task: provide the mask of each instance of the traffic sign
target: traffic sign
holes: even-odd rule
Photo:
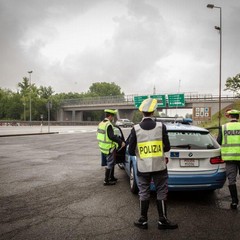
[[[157,103],[157,107],[161,108],[162,107],[166,107],[166,96],[164,95],[150,95],[150,99],[151,98],[157,99],[158,105]]]
[[[171,107],[184,107],[185,105],[185,101],[184,94],[168,94],[168,106]]]
[[[141,105],[142,101],[148,98],[148,96],[146,95],[142,96],[134,96],[134,104],[137,108]]]
[[[211,120],[211,107],[205,107],[207,106],[201,107],[197,106],[199,107],[193,107],[193,115],[192,117],[194,121],[204,121]]]

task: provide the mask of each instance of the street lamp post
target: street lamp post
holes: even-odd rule
[[[207,7],[212,9],[215,8],[219,9],[220,11],[220,26],[215,26],[215,29],[219,31],[220,35],[220,54],[219,71],[219,112],[218,119],[219,117],[218,125],[219,129],[221,125],[221,84],[222,62],[222,8],[214,5],[212,4],[208,4]]]
[[[29,113],[30,111],[29,115],[30,113],[29,118],[30,125],[31,127],[32,118],[32,114],[31,109],[32,111],[31,100],[32,89],[31,86],[31,75],[33,71],[28,71],[29,75],[30,90],[30,94],[29,107]]]

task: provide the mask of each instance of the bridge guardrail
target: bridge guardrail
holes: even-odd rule
[[[62,101],[61,106],[78,105],[82,105],[101,104],[105,104],[112,103],[110,104],[125,103],[134,104],[134,96],[138,96],[136,95],[127,95],[123,96],[122,95],[118,96],[110,96],[92,97],[76,99],[67,99]],[[219,100],[219,96],[214,96],[211,94],[185,94],[185,100],[186,102],[209,101],[214,101],[218,102]],[[228,96],[223,96],[221,97],[222,101],[231,99],[237,99],[240,97]]]

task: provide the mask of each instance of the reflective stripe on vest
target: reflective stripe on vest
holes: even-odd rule
[[[137,140],[137,144],[136,151],[138,170],[141,172],[149,172],[160,171],[166,169],[166,163],[164,157],[163,147],[162,136],[162,124],[159,122],[157,122],[155,128],[151,130],[145,130],[141,128],[139,124],[138,124],[134,126],[136,134]]]
[[[110,149],[115,148],[117,145],[118,144],[114,142],[108,137],[107,130],[108,126],[111,125],[113,126],[110,121],[105,121],[107,122],[102,121],[98,126],[97,135],[98,144],[101,152],[105,154],[109,154],[110,153]]]
[[[240,123],[238,122],[230,122],[222,126],[222,142],[221,151],[222,159],[225,161],[230,161],[234,160],[236,161],[240,161]]]

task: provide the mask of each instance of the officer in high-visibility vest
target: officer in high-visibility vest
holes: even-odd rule
[[[221,156],[224,161],[225,161],[226,165],[226,174],[228,179],[230,195],[231,195],[232,201],[231,206],[230,204],[231,209],[237,209],[238,203],[239,203],[236,182],[237,174],[239,173],[240,175],[240,124],[238,121],[240,113],[240,111],[232,109],[232,110],[227,111],[227,113],[231,121],[221,126],[217,139],[218,142],[221,146]]]
[[[118,136],[114,134],[114,128],[112,124],[112,123],[117,112],[117,110],[107,109],[104,110],[105,114],[105,119],[101,122],[99,123],[97,133],[97,137],[98,143],[102,156],[102,165],[105,165],[104,162],[103,164],[105,158],[106,159],[106,163],[105,174],[104,185],[115,185],[117,180],[114,175],[115,158],[117,149],[125,146],[125,142],[121,140]]]
[[[148,229],[148,212],[150,196],[150,183],[152,178],[156,187],[157,197],[157,208],[159,217],[158,224],[158,229],[174,229],[178,227],[178,225],[169,221],[167,217],[167,208],[166,204],[168,189],[168,172],[164,152],[170,151],[170,145],[166,127],[162,122],[156,122],[153,118],[153,114],[157,107],[157,99],[148,98],[141,103],[139,109],[143,114],[143,120],[132,128],[129,143],[129,154],[137,157],[137,167],[138,183],[140,203],[140,218],[134,224],[137,228]]]

